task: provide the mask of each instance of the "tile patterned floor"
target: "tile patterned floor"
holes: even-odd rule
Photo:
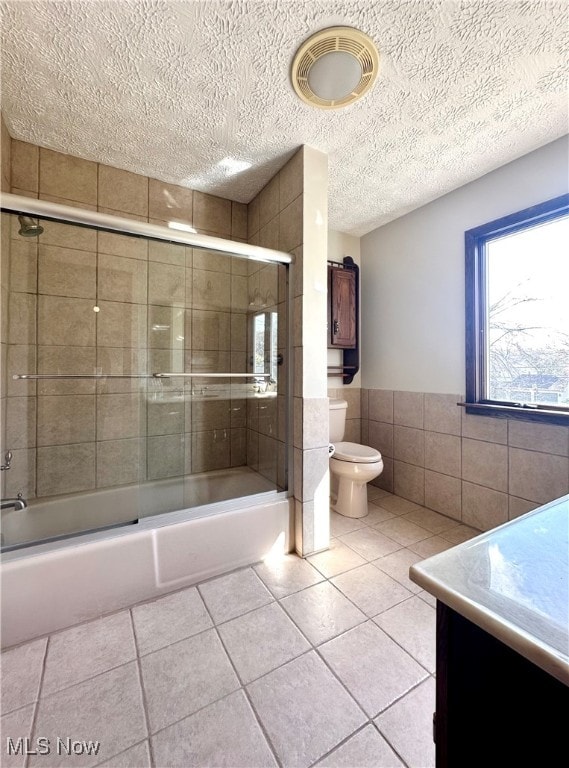
[[[10,768],[105,766],[109,768],[270,768],[325,768],[428,768],[434,764],[431,724],[435,692],[435,601],[407,578],[410,564],[479,533],[413,503],[370,487],[369,516],[357,521],[331,513],[332,548],[305,560],[292,556],[246,568],[178,592],[8,650],[2,654],[1,717],[1,765]],[[51,755],[6,755],[7,739],[49,737]],[[98,754],[66,754],[56,739],[101,742]]]

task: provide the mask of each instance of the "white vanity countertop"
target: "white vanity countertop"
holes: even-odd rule
[[[565,496],[470,540],[412,566],[410,570],[411,579],[442,602],[510,647],[565,684],[569,686],[569,496]]]

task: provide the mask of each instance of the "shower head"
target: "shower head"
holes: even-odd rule
[[[39,223],[39,222],[27,216],[20,215],[18,217],[21,227],[18,234],[25,237],[33,237],[41,235],[44,231],[43,227]]]

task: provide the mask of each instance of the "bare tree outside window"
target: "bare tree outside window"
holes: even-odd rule
[[[569,405],[569,259],[567,246],[569,242],[569,218],[567,216],[488,241],[486,245],[487,305],[486,327],[488,331],[486,369],[486,390],[488,399],[516,403],[565,406]]]

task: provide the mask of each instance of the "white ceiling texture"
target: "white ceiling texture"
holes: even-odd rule
[[[566,0],[289,0],[210,0],[173,2],[165,0],[46,0],[2,2],[2,109],[9,130],[15,138],[247,203],[302,143],[328,152],[330,167],[330,227],[358,236],[568,132],[567,95],[568,5]],[[355,26],[371,36],[380,51],[380,75],[370,94],[346,109],[327,111],[304,105],[295,95],[288,76],[297,47],[314,32],[332,25]]]

